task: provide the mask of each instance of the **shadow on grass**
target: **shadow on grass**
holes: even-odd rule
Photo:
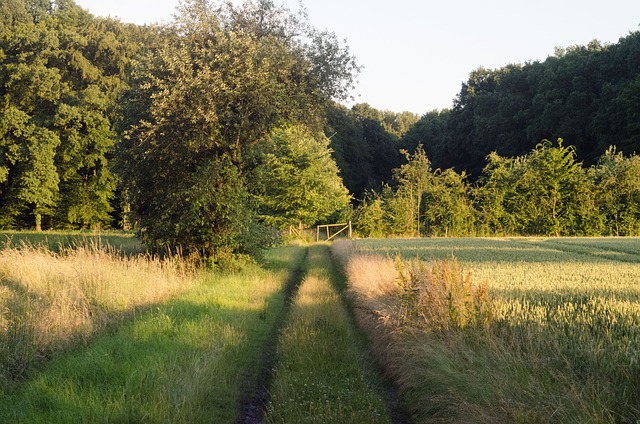
[[[236,308],[222,305],[213,299],[194,300],[188,298],[154,306],[117,330],[113,335],[101,337],[89,345],[52,361],[39,376],[23,384],[12,393],[4,393],[0,401],[0,422],[48,423],[89,422],[234,422],[244,373],[259,366],[260,353],[282,304],[280,292],[269,297],[267,311],[256,308]]]
[[[132,319],[125,322],[71,352],[53,359],[33,379],[8,387],[0,387],[0,422],[26,423],[111,422],[170,422],[174,423],[233,422],[237,420],[246,395],[263,384],[266,352],[271,351],[277,322],[283,321],[285,296],[291,296],[283,281],[262,292],[257,288],[263,284],[262,276],[249,275],[246,279],[214,279],[174,300],[135,311]],[[273,261],[271,268],[289,270],[300,260],[302,249],[276,253],[289,255],[286,261]]]
[[[640,262],[640,257],[637,253],[637,239],[615,239],[617,246],[610,246],[611,238],[589,238],[582,244],[580,238],[532,237],[514,237],[512,238],[431,238],[390,240],[386,239],[374,239],[358,240],[358,245],[363,251],[392,257],[399,256],[405,259],[438,260],[455,258],[463,262],[476,263],[497,262],[544,263],[582,262],[591,263],[594,259],[636,263]]]
[[[0,333],[0,388],[9,388],[31,378],[40,370],[44,368],[51,359],[64,353],[75,350],[77,346],[86,345],[92,341],[111,333],[124,322],[158,307],[158,305],[139,305],[126,310],[118,310],[109,308],[102,304],[93,304],[90,298],[87,305],[74,305],[79,308],[86,307],[90,320],[83,324],[65,330],[63,339],[43,343],[42,340],[47,334],[39,334],[35,327],[53,306],[47,297],[31,289],[22,282],[5,279],[0,279],[0,288],[4,289],[3,327]]]
[[[272,256],[267,267],[275,270],[290,269],[289,275],[283,291],[283,303],[267,335],[263,340],[261,358],[258,367],[248,368],[245,372],[241,389],[242,393],[239,400],[238,409],[239,413],[235,421],[239,424],[263,424],[263,419],[270,396],[269,391],[276,362],[278,339],[280,332],[287,322],[294,299],[304,277],[304,267],[309,249],[304,247],[304,255],[296,255],[296,247],[284,247],[286,254],[282,253]],[[286,256],[287,260],[281,260]]]

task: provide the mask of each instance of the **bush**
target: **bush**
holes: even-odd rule
[[[415,260],[407,263],[396,258],[396,266],[398,273],[402,299],[402,313],[408,323],[421,326],[437,332],[444,332],[450,330],[460,330],[468,327],[479,328],[487,328],[492,322],[493,310],[487,284],[474,285],[469,274],[464,273],[458,261],[454,259],[437,261],[430,263]]]

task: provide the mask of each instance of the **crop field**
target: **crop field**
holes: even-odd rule
[[[640,238],[474,238],[453,239],[359,240],[356,245],[359,250],[393,256],[399,255],[405,259],[434,260],[456,258],[476,281],[486,281],[493,291],[504,297],[520,297],[527,293],[531,294],[550,293],[589,296],[612,296],[623,297],[628,300],[637,300],[640,293]]]
[[[456,353],[447,353],[447,370],[458,369],[455,378],[448,372],[443,390],[457,395],[458,399],[450,401],[472,404],[471,410],[491,407],[504,412],[491,417],[526,422],[634,422],[640,418],[640,271],[640,238],[487,238],[451,239],[360,240],[354,243],[356,252],[381,255],[408,263],[418,260],[429,263],[452,260],[475,284],[487,286],[491,301],[491,323],[484,328],[465,330],[462,344],[455,344]],[[421,349],[430,344],[429,351],[451,348],[451,338],[434,349],[432,336],[414,345]],[[484,395],[472,394],[473,380]],[[438,360],[431,357],[433,368]],[[431,385],[436,383],[432,374]]]

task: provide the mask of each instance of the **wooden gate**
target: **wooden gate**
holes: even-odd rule
[[[317,226],[316,237],[317,242],[321,240],[322,236],[324,241],[329,241],[341,234],[345,234],[348,238],[352,238],[353,233],[352,230],[352,222],[350,221],[347,223],[335,224],[319,225]],[[326,235],[326,239],[324,238]]]

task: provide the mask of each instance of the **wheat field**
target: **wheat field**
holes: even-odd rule
[[[354,243],[351,262],[359,256],[373,257],[398,269],[398,263],[458,263],[461,282],[468,277],[476,287],[488,287],[490,316],[485,322],[490,324],[451,334],[436,334],[423,322],[418,325],[429,336],[415,337],[401,353],[406,364],[414,364],[423,355],[437,365],[439,359],[448,363],[440,375],[444,381],[438,381],[437,371],[411,368],[403,378],[412,379],[421,376],[435,386],[440,385],[447,394],[429,392],[429,396],[452,397],[447,405],[458,404],[457,411],[476,411],[477,419],[507,419],[519,422],[636,422],[640,415],[640,238],[494,238],[448,239],[359,240]],[[416,288],[404,289],[396,276],[397,301],[394,308],[387,308],[385,322],[400,322],[403,327],[411,326],[412,321],[394,319],[393,314],[407,313],[407,301],[412,302]],[[381,291],[373,275],[364,284],[356,271],[346,267],[356,293]],[[389,297],[372,296],[390,305]],[[443,296],[451,298],[456,292],[450,288]],[[376,308],[368,294],[369,308]],[[422,284],[433,286],[433,282],[425,280]],[[393,334],[404,332],[398,326]],[[478,413],[491,410],[489,415]],[[422,290],[431,293],[434,288]],[[419,316],[430,315],[422,311]],[[432,412],[424,414],[433,418]]]

